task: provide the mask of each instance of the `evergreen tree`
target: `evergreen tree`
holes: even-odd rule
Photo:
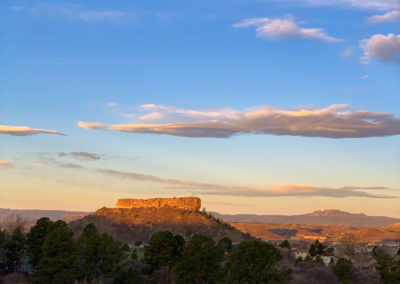
[[[286,248],[290,250],[291,248],[290,244],[288,240],[285,240],[278,245],[282,248]]]
[[[214,283],[215,279],[220,267],[221,252],[221,248],[217,247],[212,239],[208,237],[198,234],[194,234],[183,251],[182,259],[174,266],[174,275],[176,284],[197,283]]]
[[[232,240],[230,238],[226,237],[225,237],[221,239],[220,239],[218,243],[218,247],[221,247],[223,252],[226,253],[230,252],[232,249]]]
[[[167,231],[160,231],[153,234],[150,240],[144,248],[144,252],[145,272],[149,274],[153,273],[154,270],[157,270],[164,266],[172,268],[175,263],[181,258],[185,242],[182,236],[178,235],[175,236],[171,233]]]
[[[113,284],[133,284],[140,283],[139,280],[139,278],[136,272],[131,268],[127,269],[124,269],[120,270],[114,279]]]
[[[101,276],[109,277],[118,271],[122,262],[129,257],[128,251],[128,247],[120,242],[115,240],[107,234],[99,235],[94,224],[88,224],[84,229],[78,241],[78,247],[79,279],[91,282],[95,279]]]
[[[8,232],[5,230],[1,230],[0,228],[0,274],[2,274],[6,272],[6,247],[8,236]]]
[[[22,226],[17,226],[19,227],[14,228],[9,240],[6,244],[5,247],[5,255],[6,259],[5,264],[7,273],[13,273],[14,271],[18,271],[20,268],[22,258],[25,247],[26,240],[25,236],[22,231]]]
[[[387,284],[391,284],[400,283],[400,260],[395,261],[392,256],[386,254],[380,255],[377,260],[377,264],[378,264],[376,268],[379,273],[380,273],[383,283]]]
[[[332,269],[333,271],[337,276],[341,282],[346,283],[352,280],[354,275],[354,271],[352,262],[344,258],[340,258],[337,262],[336,265],[334,265]]]
[[[282,257],[279,251],[271,244],[257,240],[250,240],[248,241],[243,241],[236,250],[235,250],[229,255],[227,263],[225,267],[225,283],[286,283],[291,277],[291,269],[283,270],[277,270],[274,266]]]
[[[76,245],[73,239],[73,232],[62,223],[57,221],[56,224],[56,228],[48,234],[42,247],[43,255],[41,258],[37,267],[37,273],[33,280],[35,283],[73,283],[77,277],[76,260],[77,260],[76,253]]]
[[[42,251],[42,247],[48,234],[54,229],[54,223],[50,219],[45,217],[38,220],[34,226],[32,226],[27,236],[27,253],[29,256],[30,263],[34,269],[36,268],[43,254]]]
[[[317,253],[316,248],[314,244],[311,244],[311,245],[309,249],[309,255],[313,257],[317,255]]]

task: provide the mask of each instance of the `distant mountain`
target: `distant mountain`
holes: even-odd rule
[[[386,226],[400,221],[400,219],[396,218],[381,216],[368,216],[364,214],[356,214],[333,209],[331,210],[318,210],[311,213],[296,215],[266,215],[244,214],[228,215],[230,214],[221,214],[214,212],[214,216],[221,218],[226,222],[235,222],[258,223],[285,224],[295,224],[318,225],[329,225],[346,226],[367,227]]]
[[[39,219],[43,217],[47,217],[53,220],[64,220],[67,222],[81,218],[91,213],[87,212],[74,211],[52,210],[41,210],[31,209],[27,210],[19,209],[10,209],[0,208],[0,224],[4,222],[8,222],[9,221],[16,216],[20,217],[27,222],[27,225],[33,224]]]

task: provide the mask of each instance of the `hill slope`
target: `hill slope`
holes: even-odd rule
[[[266,215],[244,214],[233,215],[213,213],[216,217],[220,217],[227,222],[236,222],[259,223],[284,224],[296,224],[319,225],[349,226],[366,227],[386,226],[400,221],[400,219],[382,216],[368,216],[364,214],[355,214],[337,210],[319,210],[308,214],[285,216],[287,215]]]
[[[69,223],[70,228],[79,234],[87,224],[94,223],[100,232],[106,232],[121,241],[132,244],[138,241],[147,242],[153,233],[162,230],[167,230],[175,234],[179,234],[188,239],[192,234],[197,233],[212,237],[216,240],[226,236],[231,238],[235,242],[243,240],[246,236],[241,232],[227,224],[223,224],[196,211],[191,211],[173,208],[109,208],[103,207],[91,215],[86,216],[81,219]]]
[[[241,231],[250,234],[255,237],[267,240],[282,240],[286,239],[295,240],[303,240],[305,236],[322,236],[327,237],[327,240],[333,242],[339,241],[341,237],[344,233],[349,233],[355,236],[355,241],[360,243],[369,242],[381,242],[385,240],[400,240],[400,225],[394,226],[393,225],[380,227],[363,227],[341,226],[313,225],[287,224],[248,223],[231,223],[232,226]]]

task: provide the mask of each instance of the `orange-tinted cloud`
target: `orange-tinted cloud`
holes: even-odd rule
[[[252,18],[246,19],[240,22],[233,25],[234,28],[240,28],[255,27],[256,35],[257,37],[265,39],[284,39],[288,40],[291,39],[314,40],[321,40],[327,42],[339,42],[343,40],[330,36],[326,34],[322,28],[305,28],[301,26],[301,24],[295,22],[293,16],[289,16],[285,18],[270,18],[266,17],[260,18]]]
[[[162,178],[157,176],[130,172],[125,172],[108,169],[97,169],[98,172],[111,176],[123,179],[129,179],[139,181],[160,183],[174,188],[196,190],[197,194],[211,195],[257,197],[290,196],[308,197],[316,196],[340,198],[349,197],[385,198],[396,198],[393,196],[369,193],[370,190],[386,190],[389,189],[381,186],[369,187],[346,186],[337,188],[321,187],[310,185],[302,185],[290,184],[273,186],[262,188],[256,188],[243,186],[231,186],[187,180],[170,179]]]
[[[6,169],[4,168],[9,168],[13,167],[13,165],[10,161],[6,160],[0,160],[0,168]]]
[[[66,136],[64,134],[56,131],[43,129],[37,129],[25,126],[14,126],[0,125],[0,134],[7,134],[17,136],[26,136],[43,133],[44,134],[53,134]]]
[[[375,112],[366,110],[350,110],[349,105],[332,105],[326,108],[318,109],[313,108],[292,110],[285,110],[264,106],[245,111],[229,111],[225,109],[220,112],[213,110],[209,112],[205,111],[198,112],[191,110],[184,110],[165,107],[153,107],[158,114],[153,118],[159,123],[137,124],[115,124],[109,125],[100,123],[78,122],[78,126],[88,129],[101,129],[124,132],[137,133],[151,133],[187,137],[202,137],[225,138],[240,134],[262,134],[336,138],[356,138],[400,135],[400,119],[395,117],[392,113]],[[150,121],[151,116],[147,116],[147,121]],[[158,122],[162,119],[166,119],[163,123]]]

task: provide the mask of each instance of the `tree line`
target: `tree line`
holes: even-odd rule
[[[74,236],[73,232],[63,220],[54,222],[47,218],[40,218],[28,233],[24,233],[22,226],[17,226],[11,230],[0,230],[0,273],[3,275],[26,270],[27,262],[29,267],[29,275],[26,279],[31,283],[108,283],[174,283],[178,284],[195,283],[287,283],[297,277],[296,267],[305,267],[308,262],[316,273],[319,267],[324,267],[321,257],[332,254],[318,240],[310,246],[308,259],[297,259],[293,264],[285,263],[291,256],[291,247],[289,241],[284,241],[277,247],[264,241],[253,239],[244,241],[234,248],[230,239],[225,237],[216,242],[212,238],[199,234],[193,234],[187,242],[182,236],[166,231],[155,232],[141,251],[137,251],[137,246],[130,247],[105,233],[100,234],[94,224],[88,224],[79,236]],[[380,274],[383,283],[400,283],[400,261],[396,261],[390,256],[376,251],[377,265],[376,269]],[[350,260],[341,258],[329,268],[342,283],[356,283],[355,268]]]

